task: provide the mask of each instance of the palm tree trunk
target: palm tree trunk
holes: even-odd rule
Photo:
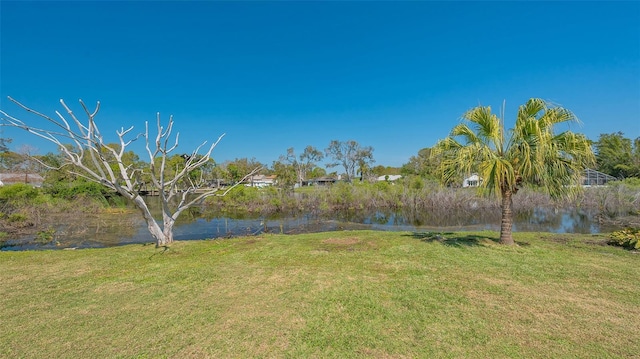
[[[502,203],[501,207],[502,211],[501,219],[500,240],[500,244],[510,245],[514,245],[515,243],[512,237],[512,230],[513,218],[512,205],[513,203],[512,198],[513,192],[509,189],[503,189],[501,199],[502,197]]]

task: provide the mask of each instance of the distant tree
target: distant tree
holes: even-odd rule
[[[397,175],[401,174],[401,169],[397,167],[378,165],[379,166],[374,166],[371,170],[372,174],[378,177],[380,176],[391,175]]]
[[[369,146],[361,147],[359,143],[353,140],[343,142],[341,141],[333,140],[325,150],[326,155],[333,161],[329,163],[328,162],[327,167],[333,167],[341,165],[344,169],[347,181],[351,182],[355,177],[357,169],[361,173],[366,173],[370,165],[375,162],[373,158],[373,148]]]
[[[69,185],[79,178],[67,168],[64,168],[65,162],[64,155],[61,150],[58,154],[50,152],[44,155],[38,157],[38,161],[41,162],[46,170],[42,174],[44,178],[43,186],[49,187]]]
[[[370,162],[365,158],[361,158],[358,160],[357,173],[360,177],[360,181],[362,181],[370,179],[373,175],[372,169],[370,165]]]
[[[622,132],[607,134],[601,134],[598,141],[595,143],[597,167],[599,171],[618,178],[635,177],[640,176],[640,149],[638,145],[640,144],[640,137],[635,139],[633,142],[629,138],[625,138]]]
[[[80,99],[80,103],[88,120],[83,123],[61,99],[60,102],[67,113],[67,117],[56,111],[56,119],[33,110],[10,98],[8,99],[23,109],[43,119],[56,129],[51,130],[28,124],[0,109],[8,125],[22,129],[57,145],[63,154],[68,170],[78,176],[100,184],[118,193],[135,204],[145,219],[149,232],[156,240],[157,246],[164,246],[173,242],[173,228],[177,218],[186,210],[211,196],[226,194],[232,187],[221,193],[216,189],[205,189],[202,193],[195,190],[203,189],[204,181],[193,181],[190,177],[191,173],[200,169],[208,163],[212,152],[224,135],[220,136],[202,156],[198,154],[206,143],[200,145],[183,160],[184,164],[174,170],[171,176],[168,175],[172,154],[178,147],[179,134],[173,135],[173,117],[170,117],[166,128],[162,125],[159,113],[156,119],[156,132],[152,134],[147,123],[144,132],[130,139],[126,139],[134,128],[116,130],[119,146],[109,145],[104,139],[95,121],[100,105],[99,101],[94,111],[90,111]],[[152,215],[146,203],[139,193],[143,171],[126,163],[127,146],[140,137],[144,138],[149,161],[145,171],[159,195],[162,205],[162,222],[158,223]],[[63,140],[72,142],[73,146],[64,145]]]
[[[232,161],[228,161],[223,164],[225,178],[232,183],[236,184],[243,181],[244,179],[248,178],[250,173],[255,174],[255,170],[258,169],[262,170],[266,167],[254,158],[237,158]]]
[[[303,152],[299,157],[297,172],[299,185],[302,186],[302,182],[308,179],[311,172],[317,167],[316,164],[324,158],[324,154],[319,150],[314,147],[309,145],[305,148]]]
[[[300,179],[300,163],[299,163],[293,147],[287,149],[287,153],[285,155],[281,155],[277,161],[274,161],[273,166],[274,173],[278,176],[279,182],[281,186],[289,187],[289,184],[292,188],[296,182],[300,182],[301,184],[302,179]]]
[[[303,153],[297,156],[293,147],[287,149],[286,155],[282,155],[278,160],[282,166],[283,165],[291,166],[295,172],[296,178],[296,183],[300,186],[302,186],[304,181],[308,178],[308,173],[316,167],[316,163],[324,158],[323,153],[312,146],[308,146],[304,149]],[[282,169],[281,165],[279,168]]]
[[[480,188],[481,193],[497,194],[501,197],[502,211],[500,242],[504,244],[514,244],[512,233],[513,214],[512,210],[513,198],[523,184],[528,182],[539,185],[555,198],[573,193],[579,189],[578,184],[585,168],[593,164],[595,160],[589,141],[585,136],[568,131],[554,134],[554,125],[577,121],[576,117],[567,109],[550,106],[542,99],[531,99],[519,107],[514,128],[509,133],[504,130],[504,122],[491,112],[491,108],[482,106],[471,109],[462,116],[463,122],[452,129],[450,136],[438,142],[434,149],[434,155],[441,156],[440,171],[445,182],[456,176],[478,172],[482,180]]]
[[[401,170],[401,174],[406,175],[416,175],[424,177],[433,178],[438,177],[436,172],[439,164],[439,159],[432,155],[432,148],[424,148],[419,150],[417,155],[410,157],[409,162],[402,165]]]
[[[23,157],[18,153],[11,151],[7,151],[3,152],[0,152],[0,170],[7,172],[14,172],[18,170],[23,161]]]
[[[21,158],[21,160],[16,169],[14,167],[14,171],[21,173],[25,175],[25,183],[27,182],[27,178],[28,174],[38,173],[40,169],[39,162],[33,157],[38,150],[34,147],[27,144],[23,144],[17,151]]]
[[[36,148],[28,144],[24,144],[19,147],[16,152],[10,151],[0,152],[0,170],[7,172],[26,174],[24,175],[35,173],[42,173],[42,167],[37,160],[37,157],[34,157],[37,150]]]
[[[308,174],[308,178],[317,178],[322,177],[327,175],[327,173],[325,169],[321,167],[315,166]]]
[[[298,179],[295,166],[290,163],[285,162],[281,159],[273,162],[273,172],[276,176],[276,186],[288,191],[292,191]]]
[[[8,152],[9,151],[9,147],[8,146],[12,141],[12,139],[8,138],[4,138],[0,137],[0,153]]]

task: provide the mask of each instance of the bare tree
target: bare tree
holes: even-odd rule
[[[287,149],[287,154],[279,158],[278,162],[287,165],[292,166],[295,170],[298,186],[302,187],[304,180],[307,180],[307,174],[311,172],[316,165],[316,162],[322,160],[324,157],[323,153],[309,144],[297,158],[293,147]]]
[[[14,168],[14,171],[24,174],[24,183],[29,183],[29,174],[37,172],[36,169],[38,161],[34,161],[33,156],[37,151],[37,148],[27,144],[22,144],[17,152],[23,160]]]
[[[307,179],[308,174],[316,167],[316,162],[320,161],[324,158],[324,154],[319,150],[314,147],[309,145],[305,148],[303,152],[299,157],[298,175],[299,179],[299,185],[302,186],[302,181]]]
[[[133,202],[143,215],[150,233],[156,241],[157,246],[165,246],[173,242],[173,227],[177,219],[182,212],[211,196],[223,196],[234,187],[221,191],[217,188],[205,188],[203,179],[190,176],[195,171],[208,164],[212,152],[224,135],[220,136],[201,156],[200,152],[207,143],[203,142],[190,155],[186,155],[184,165],[179,170],[169,171],[167,167],[168,157],[178,147],[179,133],[172,135],[174,121],[171,115],[166,128],[162,126],[159,112],[156,121],[156,130],[154,134],[150,133],[149,124],[145,122],[145,132],[131,137],[133,126],[126,129],[122,128],[116,132],[120,143],[114,144],[106,143],[95,121],[101,102],[97,102],[95,110],[91,112],[85,105],[83,101],[79,101],[87,117],[86,123],[82,123],[61,98],[60,102],[67,113],[67,117],[56,110],[57,120],[34,110],[9,97],[11,101],[23,109],[53,124],[54,130],[30,126],[21,120],[0,110],[0,114],[6,116],[6,125],[20,128],[57,145],[65,158],[67,171],[103,185]],[[126,164],[125,157],[127,146],[140,137],[145,139],[149,163],[144,175],[150,178],[153,187],[160,195],[162,206],[162,224],[155,220],[143,198],[139,194],[142,183],[143,170]],[[65,145],[63,141],[72,141],[72,146]]]
[[[345,171],[347,181],[350,182],[355,178],[356,169],[359,169],[360,173],[365,173],[373,162],[375,162],[373,158],[373,149],[371,146],[361,147],[359,143],[353,140],[343,142],[335,140],[333,140],[325,150],[326,155],[334,161],[327,164],[327,167],[333,167],[342,165]]]

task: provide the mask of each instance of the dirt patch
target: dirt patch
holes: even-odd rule
[[[610,244],[608,244],[608,239],[604,238],[598,238],[594,239],[589,239],[584,241],[585,244],[602,246],[606,246]]]

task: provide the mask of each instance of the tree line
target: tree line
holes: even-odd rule
[[[433,154],[433,147],[427,147],[420,150],[400,167],[378,165],[374,167],[373,147],[360,145],[357,141],[351,140],[345,141],[333,140],[324,151],[308,144],[300,154],[292,147],[270,165],[258,161],[254,158],[243,157],[218,163],[212,158],[196,171],[190,174],[189,178],[193,179],[201,177],[211,186],[236,183],[255,168],[260,168],[260,174],[277,176],[279,186],[292,189],[296,186],[302,186],[306,180],[327,176],[337,178],[340,173],[346,182],[357,180],[370,180],[379,176],[400,174],[406,176],[413,175],[435,180],[440,178],[437,170],[441,160]],[[62,152],[36,155],[37,149],[29,145],[22,145],[15,151],[9,150],[10,138],[0,138],[0,171],[19,174],[36,173],[44,176],[46,185],[55,185],[62,182],[73,183],[81,178],[63,169],[64,157]],[[596,158],[594,169],[620,179],[629,178],[640,178],[640,137],[633,139],[624,136],[622,131],[600,135],[598,140],[591,142]],[[167,175],[172,175],[184,166],[187,154],[175,154],[167,158],[166,167]],[[143,170],[147,164],[134,151],[124,151],[122,160],[126,165]],[[152,180],[142,170],[141,181],[147,185]],[[118,148],[119,143],[109,143],[111,147]],[[324,165],[321,161],[325,159],[330,161]],[[338,168],[330,173],[327,169]],[[456,182],[461,182],[462,178],[456,178]]]
[[[58,130],[54,131],[26,124],[20,119],[0,110],[8,125],[22,129],[57,145],[60,151],[58,155],[48,154],[39,158],[30,154],[22,154],[23,163],[10,163],[12,157],[7,148],[8,138],[0,141],[3,150],[2,166],[17,166],[25,171],[27,159],[62,176],[73,176],[98,183],[118,193],[139,208],[158,246],[173,242],[173,225],[181,212],[209,197],[224,195],[248,178],[264,170],[278,176],[280,186],[287,188],[301,184],[308,176],[323,174],[317,163],[325,157],[330,161],[325,166],[342,168],[345,182],[370,178],[374,172],[373,147],[361,145],[354,140],[344,141],[333,140],[323,152],[309,145],[298,155],[292,147],[269,168],[252,159],[238,159],[218,165],[210,154],[224,135],[207,147],[202,144],[189,153],[178,153],[179,134],[172,134],[173,117],[164,125],[158,113],[155,130],[146,129],[135,137],[132,133],[133,127],[117,131],[119,143],[105,143],[95,120],[100,104],[92,112],[80,101],[87,119],[82,122],[61,99],[61,103],[68,114],[69,119],[56,111],[57,118],[44,115],[10,98],[10,102],[56,126]],[[432,148],[423,149],[400,169],[401,173],[437,177],[444,184],[450,184],[471,173],[479,173],[482,179],[479,188],[480,194],[496,194],[501,200],[502,216],[501,243],[511,244],[512,198],[526,184],[538,186],[555,198],[573,194],[583,169],[599,164],[605,170],[621,175],[638,175],[638,139],[632,142],[619,133],[602,135],[595,145],[583,135],[567,131],[556,133],[554,125],[577,121],[575,115],[565,108],[552,106],[540,99],[533,98],[519,107],[514,128],[504,129],[504,119],[495,115],[488,106],[475,107],[465,113],[460,124],[454,127],[449,136],[441,140]],[[162,198],[163,218],[161,225],[153,217],[139,193],[147,184]],[[143,161],[126,147],[139,138],[144,138],[149,162]],[[220,192],[220,186],[212,187],[212,180],[225,178],[230,186]],[[58,177],[55,182],[62,182],[63,178]]]
[[[619,179],[632,178],[640,178],[640,137],[633,139],[626,137],[621,131],[607,134],[600,134],[597,141],[589,141],[592,147],[596,157],[594,169]],[[418,151],[416,155],[410,157],[407,163],[403,164],[399,170],[402,175],[417,175],[427,178],[438,179],[437,169],[440,162],[437,157],[432,156],[433,147],[427,147]]]
[[[292,188],[296,185],[301,186],[307,180],[324,176],[340,177],[347,182],[369,179],[373,176],[391,173],[400,170],[382,166],[371,166],[375,161],[373,157],[373,146],[362,146],[355,140],[341,141],[333,140],[324,152],[309,144],[299,155],[292,146],[270,166],[252,158],[243,157],[218,163],[211,157],[201,167],[189,172],[189,176],[185,177],[185,186],[190,181],[203,180],[207,186],[218,186],[238,183],[248,174],[258,167],[256,174],[273,175],[277,176],[279,186]],[[34,154],[38,150],[28,145],[23,145],[16,151],[10,151],[8,146],[3,146],[0,150],[0,171],[22,174],[29,173],[37,173],[44,177],[47,185],[53,185],[60,182],[72,183],[83,178],[64,167],[65,155],[64,150],[43,155]],[[138,154],[130,150],[124,150],[120,159],[124,166],[140,170],[138,180],[144,190],[152,181],[149,171],[144,170],[150,164],[140,158]],[[165,176],[172,176],[183,169],[192,154],[176,153],[165,158]],[[99,155],[112,164],[112,169],[116,169],[118,162],[110,151],[104,150],[108,147],[120,153],[121,143],[106,143]],[[338,167],[342,172],[335,171],[328,173],[320,161],[325,159],[330,161],[323,165],[329,168]],[[84,157],[83,164],[89,168],[94,168],[91,157]],[[79,151],[76,145],[64,144],[64,148],[73,152]],[[3,143],[10,143],[12,139],[3,139]]]

